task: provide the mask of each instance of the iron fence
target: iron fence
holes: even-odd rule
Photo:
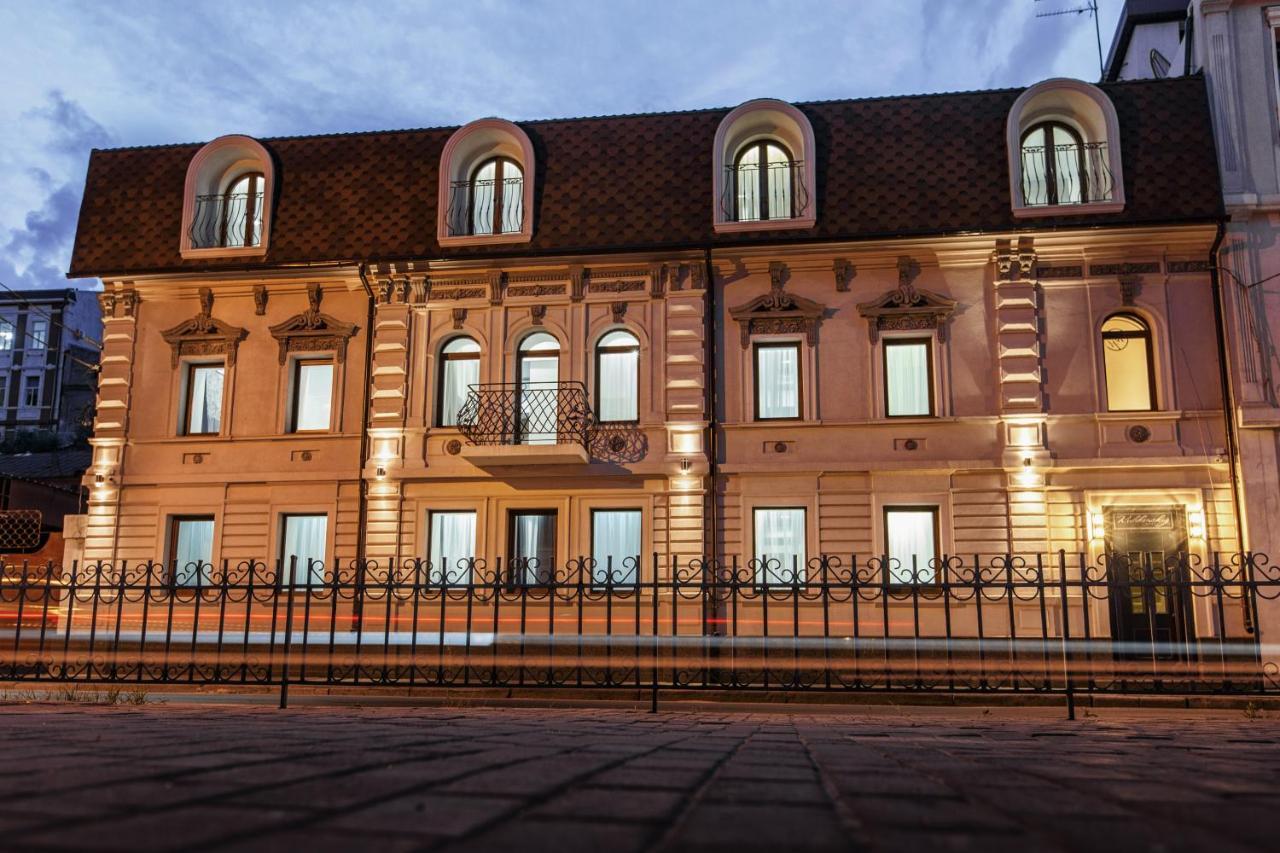
[[[1273,648],[1259,641],[1259,606],[1280,599],[1280,571],[1259,554],[1090,559],[1060,552],[1052,555],[948,557],[905,568],[894,559],[823,556],[787,566],[777,560],[722,561],[673,557],[599,562],[585,556],[554,567],[529,560],[357,561],[341,565],[281,566],[255,561],[181,566],[156,562],[57,566],[6,565],[0,592],[0,680],[278,686],[285,697],[289,684],[470,688],[626,688],[656,694],[663,689],[698,690],[1057,694],[1072,702],[1078,693],[1257,694],[1280,690]]]
[[[763,166],[759,164],[742,164],[726,166],[724,185],[721,203],[724,216],[727,221],[745,222],[796,218],[808,205],[808,192],[803,161],[771,162]]]
[[[1113,181],[1105,142],[1048,146],[1025,146],[1021,149],[1023,200],[1027,206],[1088,203],[1110,201],[1113,193]]]
[[[513,178],[453,181],[450,186],[450,198],[447,218],[450,236],[462,236],[519,233],[523,226],[524,180],[522,176]]]
[[[260,245],[262,229],[263,205],[263,192],[253,193],[222,193],[197,196],[189,232],[192,248],[200,248],[246,246],[251,247]]]
[[[531,382],[527,383],[489,383],[470,386],[468,399],[458,413],[456,425],[470,443],[480,445],[529,444],[578,444],[586,448],[590,442],[594,418],[584,383],[578,382]]]

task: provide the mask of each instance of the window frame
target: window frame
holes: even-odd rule
[[[643,564],[643,555],[645,524],[643,507],[635,506],[602,506],[589,508],[589,552],[592,560],[595,560],[596,531],[595,524],[597,515],[601,513],[633,513],[639,516],[639,549],[636,555],[637,561],[633,580],[629,583],[622,582],[602,583],[597,580],[594,570],[591,577],[591,586],[596,589],[632,589],[640,586],[640,577]],[[594,569],[598,570],[607,568],[594,563]],[[625,564],[621,572],[625,575]]]
[[[804,560],[798,564],[795,580],[790,584],[766,584],[772,589],[791,587],[803,588],[808,586],[809,581],[808,564],[809,557],[809,507],[804,505],[759,505],[753,504],[750,508],[751,536],[751,550],[750,559],[755,560],[759,558],[760,545],[758,541],[757,514],[761,512],[780,511],[799,511],[802,515],[802,540],[804,551]],[[752,581],[754,586],[761,589],[767,585],[761,580],[767,574],[762,567]],[[779,573],[790,571],[790,567],[779,566]]]
[[[51,326],[49,318],[29,312],[26,316],[22,348],[24,352],[46,352],[49,348],[50,330]],[[41,324],[43,331],[38,339],[33,328],[36,323]]]
[[[881,506],[883,546],[882,556],[889,561],[894,556],[889,553],[889,515],[895,512],[928,512],[932,515],[933,529],[934,560],[940,563],[943,556],[941,536],[941,504],[886,504]],[[889,562],[886,562],[883,568],[888,586],[908,589],[940,587],[941,583],[942,566],[932,570],[932,579],[928,581],[906,583],[894,580]]]
[[[12,353],[20,348],[20,341],[17,333],[18,315],[16,311],[0,311],[0,330],[8,328],[8,335],[0,335],[0,343],[7,341],[7,345],[0,345],[0,353]]]
[[[886,419],[936,419],[938,415],[936,385],[934,336],[890,337],[881,337],[881,375],[883,412]],[[929,399],[929,412],[925,414],[892,414],[890,410],[890,390],[888,349],[893,346],[917,345],[923,343],[926,347],[926,377]]]
[[[472,169],[468,178],[467,223],[467,237],[491,237],[518,234],[523,230],[525,212],[522,204],[520,226],[512,231],[501,230],[506,193],[503,174],[507,165],[515,166],[520,173],[521,179],[520,195],[523,202],[524,183],[524,170],[515,159],[505,155],[493,155],[480,160]],[[485,232],[475,231],[476,175],[490,163],[495,163],[493,198],[492,230]]]
[[[446,385],[445,379],[448,363],[452,361],[469,361],[473,360],[479,363],[483,354],[483,349],[473,336],[467,334],[451,335],[441,346],[439,352],[439,362],[436,373],[437,386],[435,396],[435,426],[440,428],[455,429],[457,424],[444,424],[444,402],[443,398]],[[464,339],[468,340],[477,345],[477,350],[473,353],[468,352],[458,353],[446,353],[445,349],[453,343]]]
[[[1151,323],[1144,317],[1132,311],[1115,311],[1107,314],[1099,325],[1098,337],[1102,350],[1102,385],[1105,398],[1105,406],[1108,413],[1160,412],[1155,364],[1154,331]],[[1145,341],[1145,352],[1149,402],[1148,409],[1117,409],[1112,407],[1112,396],[1106,364],[1107,356],[1107,341],[1112,339],[1141,340]],[[1140,333],[1112,332],[1101,331],[1108,322],[1119,317],[1131,320],[1139,324],[1144,330]]]
[[[21,373],[22,380],[19,386],[19,395],[18,404],[15,408],[20,411],[35,411],[38,418],[39,410],[43,408],[44,390],[44,371],[27,370]],[[36,399],[34,403],[27,403],[27,394],[29,390],[29,382],[31,378],[35,380],[34,390]]]
[[[260,208],[265,206],[265,173],[259,169],[237,173],[228,183],[223,193],[223,208],[219,229],[220,245],[216,248],[227,249],[257,249],[262,240],[257,243],[251,242],[253,231],[252,225],[255,221]],[[241,181],[247,178],[249,183],[246,193],[246,205],[244,217],[243,234],[238,242],[231,242],[230,222],[232,189]]]
[[[804,420],[805,413],[804,404],[804,368],[801,360],[803,351],[801,340],[753,340],[751,361],[752,377],[753,421],[762,422],[799,422]],[[796,355],[796,393],[795,404],[796,416],[779,416],[761,417],[760,394],[761,389],[759,353],[761,349],[783,349],[790,348],[794,350]]]
[[[216,541],[216,528],[217,520],[214,514],[197,514],[185,513],[170,515],[168,521],[168,542],[165,562],[169,585],[185,589],[198,589],[206,587],[203,572],[197,573],[196,578],[197,582],[193,584],[189,583],[182,584],[178,583],[178,572],[183,568],[176,563],[176,552],[178,544],[178,533],[180,525],[185,522],[208,522],[214,526],[215,536],[211,543],[209,564],[211,572],[214,568],[213,552]]]
[[[559,558],[559,511],[554,508],[535,508],[516,507],[507,509],[507,537],[506,550],[508,562],[507,585],[511,587],[545,587],[551,585],[545,581],[529,582],[526,573],[517,579],[515,575],[516,520],[518,516],[538,516],[552,518],[551,533],[552,565],[549,573],[544,571],[544,567],[539,564],[539,575],[554,577]]]
[[[434,524],[435,515],[471,515],[473,519],[473,550],[479,550],[480,514],[476,509],[427,508],[426,515],[425,555],[429,565],[432,558],[432,551]],[[433,571],[439,572],[440,581],[433,581],[429,573],[427,580],[429,585],[453,587],[474,585],[475,581],[474,574],[466,583],[445,583],[449,579],[444,575],[443,568],[437,569],[431,567]],[[477,559],[479,554],[474,554],[470,559]]]
[[[1019,137],[1019,157],[1025,173],[1021,175],[1024,189],[1026,185],[1025,164],[1025,152],[1026,138],[1037,130],[1043,129],[1045,136],[1044,152],[1045,156],[1045,169],[1046,203],[1035,207],[1075,206],[1093,203],[1091,199],[1087,170],[1084,138],[1080,132],[1060,119],[1045,119],[1032,123]],[[1080,180],[1080,202],[1062,202],[1058,197],[1057,166],[1056,155],[1050,159],[1048,152],[1052,149],[1056,150],[1054,139],[1055,131],[1061,131],[1071,138],[1072,142],[1076,147],[1078,173]]]
[[[182,378],[184,385],[182,406],[179,422],[179,435],[183,437],[212,436],[222,435],[226,421],[228,368],[225,359],[220,361],[185,361],[185,372]],[[191,416],[194,387],[194,374],[196,370],[206,368],[222,368],[223,386],[218,428],[216,431],[191,431]]]
[[[290,434],[313,435],[333,432],[335,411],[334,396],[338,376],[337,361],[335,356],[323,356],[293,358],[290,373],[290,381],[291,385],[287,423],[287,432]],[[304,367],[326,365],[331,366],[329,390],[329,418],[327,427],[316,429],[300,429],[298,425],[301,399],[301,378]]]
[[[733,223],[773,222],[786,221],[797,218],[796,204],[795,177],[796,160],[789,147],[781,140],[771,137],[759,137],[740,146],[733,159],[733,185],[734,213]],[[790,210],[786,216],[774,217],[769,209],[769,184],[768,151],[769,146],[778,147],[786,157],[786,162],[790,170]],[[756,191],[759,202],[758,217],[748,220],[743,220],[740,205],[739,185],[742,159],[752,150],[758,151],[759,172]]]
[[[330,537],[332,533],[328,512],[299,510],[279,512],[279,542],[276,550],[279,568],[276,587],[294,590],[300,589],[304,590],[325,584],[328,573]],[[319,584],[296,584],[294,578],[289,574],[287,585],[284,581],[289,569],[284,555],[288,544],[288,521],[295,518],[324,518],[326,522],[323,545],[324,555],[321,559],[322,568]],[[302,566],[306,577],[310,581],[311,572],[308,566]]]
[[[621,328],[607,329],[598,339],[594,351],[594,379],[593,398],[597,423],[624,425],[637,425],[640,421],[640,396],[641,380],[640,376],[641,356],[641,345],[639,337],[629,329]],[[602,373],[601,355],[634,352],[636,359],[636,381],[633,389],[636,417],[629,420],[613,419],[605,420],[600,415],[601,390],[600,385]],[[634,340],[635,344],[603,346],[600,342],[615,332],[625,332]]]

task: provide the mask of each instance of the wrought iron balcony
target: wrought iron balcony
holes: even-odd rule
[[[237,247],[255,247],[261,244],[262,230],[263,192],[250,193],[216,194],[197,196],[189,234],[192,248]]]
[[[803,161],[770,162],[764,168],[757,164],[727,165],[721,202],[725,220],[731,222],[749,222],[792,219],[798,217],[807,209],[809,194],[805,181]]]
[[[1021,151],[1023,202],[1028,206],[1069,205],[1111,201],[1113,192],[1113,181],[1105,142],[1044,146],[1024,146]]]
[[[536,382],[532,383],[490,383],[471,386],[467,401],[458,412],[457,426],[473,448],[484,448],[463,453],[474,461],[498,464],[503,460],[587,461],[594,421],[585,386],[580,382]],[[518,452],[492,451],[497,448],[523,448]]]
[[[516,233],[520,232],[523,226],[523,176],[498,180],[478,180],[456,181],[452,183],[448,213],[449,236],[475,236]]]

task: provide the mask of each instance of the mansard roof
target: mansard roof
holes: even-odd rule
[[[816,142],[817,224],[811,229],[717,235],[713,229],[712,157],[715,132],[728,109],[521,122],[536,151],[533,240],[514,246],[447,247],[437,245],[437,180],[441,151],[455,128],[262,139],[276,164],[279,184],[268,251],[261,258],[182,259],[180,241],[185,173],[198,144],[93,151],[69,275],[76,277],[344,261],[380,262],[428,258],[501,257],[877,238],[939,234],[1209,221],[1221,215],[1221,196],[1204,78],[1199,76],[1105,84],[1120,121],[1126,206],[1116,213],[1015,220],[1011,207],[1005,136],[1007,113],[1022,89],[805,103],[795,105],[811,120]]]

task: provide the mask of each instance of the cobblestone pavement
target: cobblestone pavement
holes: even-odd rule
[[[208,849],[320,851],[369,849],[554,851],[725,850],[971,849],[976,850],[1275,850],[1280,789],[1280,722],[1235,712],[1107,711],[1071,724],[1045,708],[999,710],[862,708],[795,714],[757,712],[749,708],[652,714],[626,710],[584,710],[309,707],[282,711],[254,706],[165,704],[134,707],[51,705],[0,705],[0,848],[97,850]]]

